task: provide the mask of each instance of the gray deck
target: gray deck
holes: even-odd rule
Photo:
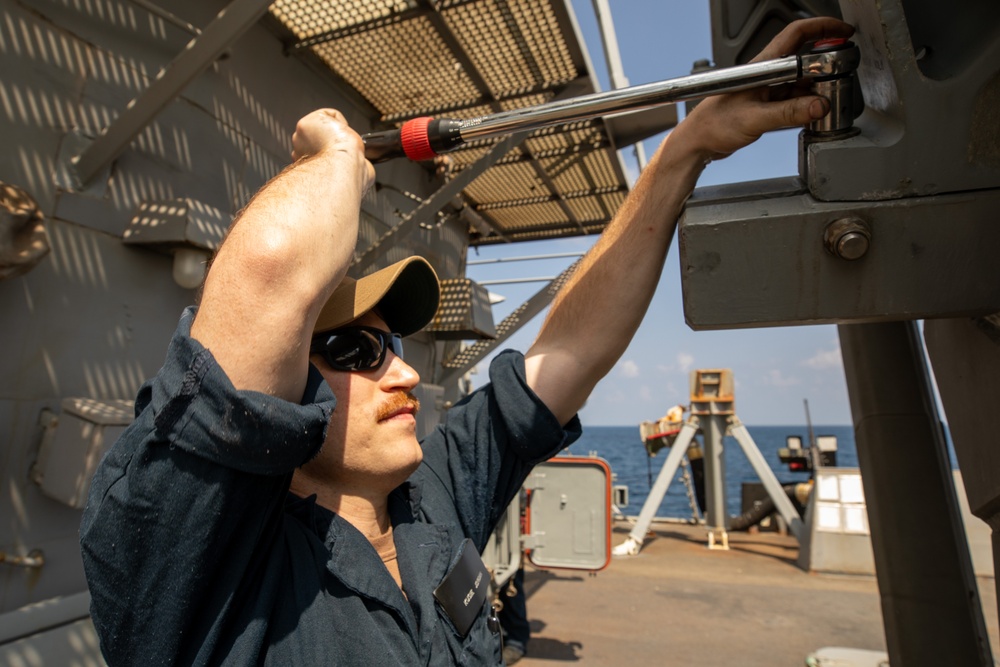
[[[527,608],[533,634],[528,653],[518,666],[542,667],[569,662],[592,667],[662,665],[718,667],[722,665],[801,667],[810,653],[822,647],[834,646],[885,651],[885,640],[875,577],[809,574],[796,567],[797,546],[794,538],[773,533],[730,533],[730,551],[707,550],[703,528],[682,524],[654,523],[657,538],[648,538],[639,556],[618,558],[596,576],[568,571],[526,570]],[[994,656],[998,654],[997,602],[993,578],[980,578],[979,583]],[[630,528],[622,522],[615,527],[612,544],[623,542]]]

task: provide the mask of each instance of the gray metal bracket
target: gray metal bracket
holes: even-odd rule
[[[147,89],[129,103],[117,118],[88,146],[80,153],[74,156],[61,168],[66,170],[73,190],[81,190],[126,149],[129,144],[152,120],[164,108],[197,76],[210,66],[231,44],[265,14],[272,0],[232,0],[202,32],[193,39],[169,65],[162,69]]]
[[[78,156],[86,152],[95,142],[95,138],[82,134],[79,130],[73,129],[62,138],[56,162],[53,180],[55,184],[60,190],[97,199],[101,199],[106,195],[111,172],[111,162],[107,162],[86,181],[81,181],[75,162]]]
[[[840,2],[844,20],[858,28],[853,38],[863,54],[857,74],[867,109],[855,122],[862,134],[849,139],[803,145],[800,170],[812,194],[820,201],[880,200],[1000,187],[1000,162],[997,158],[996,111],[1000,96],[996,63],[1000,61],[1000,36],[995,29],[1000,19],[1000,5],[994,2],[957,2],[952,4],[890,0],[871,2],[855,0]]]
[[[994,224],[1000,204],[1000,189],[883,201],[849,202],[822,202],[799,190],[797,180],[787,180],[702,191],[687,206],[678,231],[685,319],[695,330],[803,324],[864,322],[949,316],[978,316],[1000,311],[1000,283],[996,279],[996,248],[1000,247],[1000,225]],[[853,259],[835,254],[827,244],[827,231],[848,219],[862,221],[871,234],[862,255]],[[745,196],[756,185],[767,192]]]

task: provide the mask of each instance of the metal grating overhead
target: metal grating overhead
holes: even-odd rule
[[[382,114],[376,121],[386,127],[402,125],[406,120],[423,115],[464,119],[596,92],[566,0],[345,0],[320,2],[312,0],[276,0],[269,11],[293,37],[292,51],[309,50]],[[602,120],[591,120],[538,130],[464,189],[463,199],[500,234],[485,235],[470,228],[470,243],[474,245],[600,233],[622,202],[628,186],[614,145]],[[481,141],[449,154],[454,174],[474,164],[494,143]]]

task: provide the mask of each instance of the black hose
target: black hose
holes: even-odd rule
[[[744,531],[759,524],[762,520],[775,512],[776,507],[773,499],[768,495],[762,499],[754,502],[752,507],[739,516],[732,517],[729,523],[729,531]],[[792,502],[800,516],[802,509],[795,492],[798,483],[782,485],[782,489]]]

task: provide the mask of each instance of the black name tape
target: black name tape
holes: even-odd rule
[[[488,570],[469,539],[466,539],[460,548],[460,553],[457,561],[434,592],[435,598],[448,615],[460,635],[464,638],[470,629],[487,597],[490,579]]]

